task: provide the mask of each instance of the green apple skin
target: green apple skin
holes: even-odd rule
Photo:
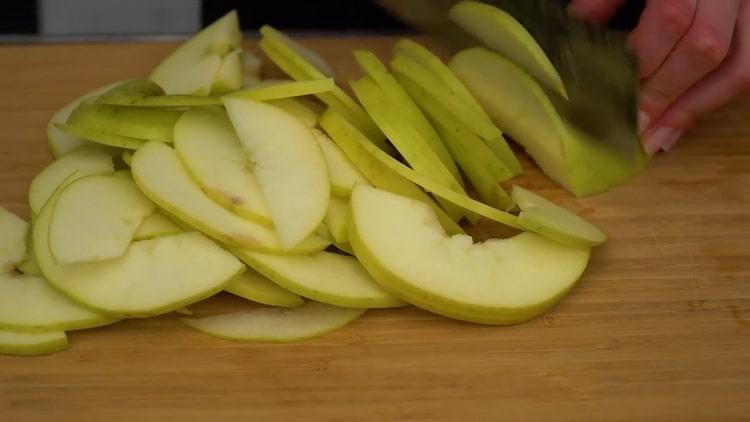
[[[555,110],[543,89],[536,81],[510,61],[484,48],[472,48],[459,53],[451,59],[449,65],[477,99],[494,121],[523,146],[547,175],[578,197],[588,196],[603,192],[622,184],[639,173],[648,163],[650,158],[643,150],[638,139],[633,137],[633,160],[628,160],[608,148],[604,143],[591,139],[565,122]]]
[[[19,333],[11,331],[0,331],[0,354],[18,356],[38,356],[51,354],[63,351],[68,349],[68,342],[66,334],[62,332],[38,333]]]
[[[265,305],[289,308],[294,308],[302,305],[306,302],[301,297],[279,286],[267,278],[251,268],[247,268],[245,272],[228,283],[225,287],[225,291],[242,298]]]
[[[164,142],[172,142],[174,125],[182,114],[182,110],[163,108],[154,108],[102,105],[83,102],[71,114],[66,123],[68,125],[119,136],[144,140],[152,140]]]
[[[70,137],[83,140],[90,145],[96,145],[102,147],[110,147],[127,149],[132,150],[136,150],[145,144],[145,140],[95,130],[85,127],[69,124],[55,124],[56,129]]]
[[[94,103],[108,105],[130,105],[142,98],[154,96],[163,96],[165,94],[162,88],[154,82],[148,79],[135,79],[116,85],[94,100]]]

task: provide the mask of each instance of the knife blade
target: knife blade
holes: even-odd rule
[[[502,9],[519,21],[536,40],[548,56],[560,75],[568,93],[567,100],[551,89],[544,88],[559,114],[578,129],[587,134],[591,142],[601,142],[627,160],[635,160],[641,149],[637,134],[637,104],[638,86],[637,59],[627,46],[625,34],[591,25],[569,16],[563,3],[558,0],[483,0],[483,2]],[[481,43],[449,19],[448,12],[459,0],[379,0],[380,4],[395,16],[418,31],[434,37],[454,53]]]

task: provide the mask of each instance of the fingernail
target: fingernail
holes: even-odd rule
[[[662,150],[666,152],[670,151],[679,140],[682,136],[682,132],[676,132],[675,135],[664,144],[662,146]]]
[[[650,155],[652,155],[662,148],[668,145],[670,149],[679,138],[680,134],[671,128],[667,127],[662,127],[647,133],[643,140],[643,145],[646,152]]]
[[[639,135],[643,135],[648,128],[651,120],[650,116],[646,113],[642,111],[638,111],[638,131]]]

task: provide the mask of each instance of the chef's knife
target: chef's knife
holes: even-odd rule
[[[637,140],[637,91],[638,87],[637,60],[627,46],[624,34],[587,24],[568,15],[561,0],[482,0],[484,2],[505,10],[520,22],[538,42],[560,74],[569,96],[567,101],[554,91],[547,89],[547,93],[560,114],[595,142],[602,142],[629,160],[635,159],[641,147]],[[448,17],[448,10],[460,0],[378,0],[381,4],[404,22],[416,29],[436,38],[453,52],[482,44],[455,24]]]

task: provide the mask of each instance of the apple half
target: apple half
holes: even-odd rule
[[[429,207],[418,201],[371,187],[357,186],[351,196],[352,221],[349,237],[356,255],[362,264],[379,283],[412,304],[450,318],[486,324],[515,324],[534,318],[554,306],[575,284],[586,268],[590,252],[588,248],[575,248],[563,245],[533,233],[524,233],[508,239],[494,239],[475,245],[472,238],[464,235],[448,236],[442,228]]]
[[[236,296],[255,302],[266,305],[291,308],[303,305],[306,302],[299,296],[282,288],[261,274],[251,268],[247,268],[245,272],[231,280],[225,287],[224,290]]]

